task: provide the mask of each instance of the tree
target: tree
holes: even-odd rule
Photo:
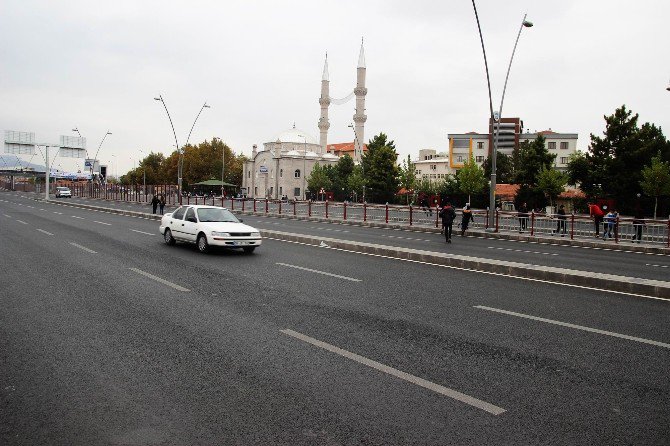
[[[407,191],[406,196],[407,204],[409,204],[409,198],[411,194],[414,190],[416,186],[417,181],[416,174],[416,166],[411,161],[410,155],[408,155],[406,160],[404,160],[399,172],[400,186]]]
[[[588,178],[590,166],[589,161],[585,153],[581,152],[574,152],[568,159],[567,169],[568,183],[574,185],[580,184],[582,179]],[[585,191],[584,186],[581,190]]]
[[[545,195],[549,200],[551,206],[553,206],[556,199],[563,191],[568,180],[567,175],[556,169],[550,168],[543,166],[538,175],[537,176],[537,190]]]
[[[471,155],[468,160],[464,163],[462,168],[457,171],[456,178],[460,191],[468,195],[468,202],[470,202],[471,194],[476,194],[485,188],[488,183],[486,178],[484,175],[484,170],[478,165],[476,163],[472,155]]]
[[[356,201],[358,201],[358,197],[362,197],[364,188],[365,182],[363,175],[361,165],[355,166],[352,172],[349,176],[347,180],[347,187],[355,196]]]
[[[644,193],[655,198],[654,211],[653,215],[655,220],[657,215],[658,197],[664,195],[670,195],[670,163],[663,161],[662,160],[660,152],[658,155],[653,157],[650,165],[644,167],[641,174],[642,178],[640,185]]]
[[[586,161],[578,157],[574,162],[575,166],[569,166],[570,177],[571,182],[579,182],[582,189],[588,196],[596,196],[602,194],[615,198],[620,209],[633,209],[637,200],[636,194],[641,180],[643,166],[650,165],[652,157],[659,153],[662,160],[670,161],[670,144],[664,136],[660,128],[646,122],[640,127],[638,123],[639,116],[623,105],[610,116],[604,116],[605,128],[602,136],[590,135],[591,143],[585,156]]]
[[[317,192],[322,189],[327,190],[331,190],[332,182],[327,173],[326,169],[317,162],[314,165],[310,175],[307,181],[308,187],[310,191]]]
[[[497,153],[496,160],[496,183],[503,183],[507,184],[514,183],[515,179],[515,172],[514,157],[503,153]],[[482,166],[484,170],[484,174],[487,179],[491,177],[491,159],[489,156],[484,162]]]
[[[398,189],[399,168],[397,164],[397,154],[393,140],[389,141],[384,133],[381,133],[368,142],[368,152],[362,157],[362,164],[366,182],[368,187],[367,192],[370,201],[381,202],[392,202],[395,195]]]
[[[521,142],[519,150],[518,163],[516,167],[515,178],[515,183],[532,188],[537,186],[537,176],[543,168],[551,168],[555,161],[556,155],[549,153],[545,143],[545,139],[543,135],[539,135],[533,142]]]

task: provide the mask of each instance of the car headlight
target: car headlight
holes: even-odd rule
[[[251,235],[251,237],[259,237],[261,236],[259,232],[253,232],[249,235]]]
[[[228,237],[231,235],[228,233],[224,232],[220,232],[212,231],[211,235],[217,237]]]

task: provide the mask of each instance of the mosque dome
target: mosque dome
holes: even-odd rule
[[[277,138],[280,142],[305,143],[305,138],[307,144],[317,144],[317,143],[313,136],[302,130],[301,130],[294,127],[281,133]]]
[[[318,154],[312,151],[307,151],[305,155],[306,157],[311,158],[318,158],[319,156]]]
[[[285,153],[285,156],[293,156],[297,157],[302,155],[296,150],[292,150]]]

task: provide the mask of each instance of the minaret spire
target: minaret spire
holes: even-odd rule
[[[367,88],[365,87],[366,77],[366,71],[363,40],[362,37],[358,64],[357,69],[357,84],[354,90],[356,101],[356,110],[353,119],[355,123],[355,133],[356,139],[354,142],[355,147],[354,160],[355,163],[360,163],[362,158],[364,142],[364,125],[367,119],[365,112],[365,97],[367,93]]]
[[[327,136],[330,125],[328,117],[328,109],[330,104],[329,87],[329,75],[328,70],[327,51],[326,53],[324,68],[321,83],[321,95],[319,101],[321,112],[318,127],[320,131],[320,136],[319,143],[321,147],[321,153],[327,153]]]

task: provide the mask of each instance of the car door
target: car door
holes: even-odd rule
[[[183,223],[183,229],[184,239],[188,241],[195,242],[198,228],[197,219],[195,211],[191,206],[186,211]]]
[[[168,219],[167,225],[171,231],[174,238],[180,240],[185,240],[184,229],[184,221],[183,219],[186,211],[186,207],[180,207],[171,214],[169,221]]]

